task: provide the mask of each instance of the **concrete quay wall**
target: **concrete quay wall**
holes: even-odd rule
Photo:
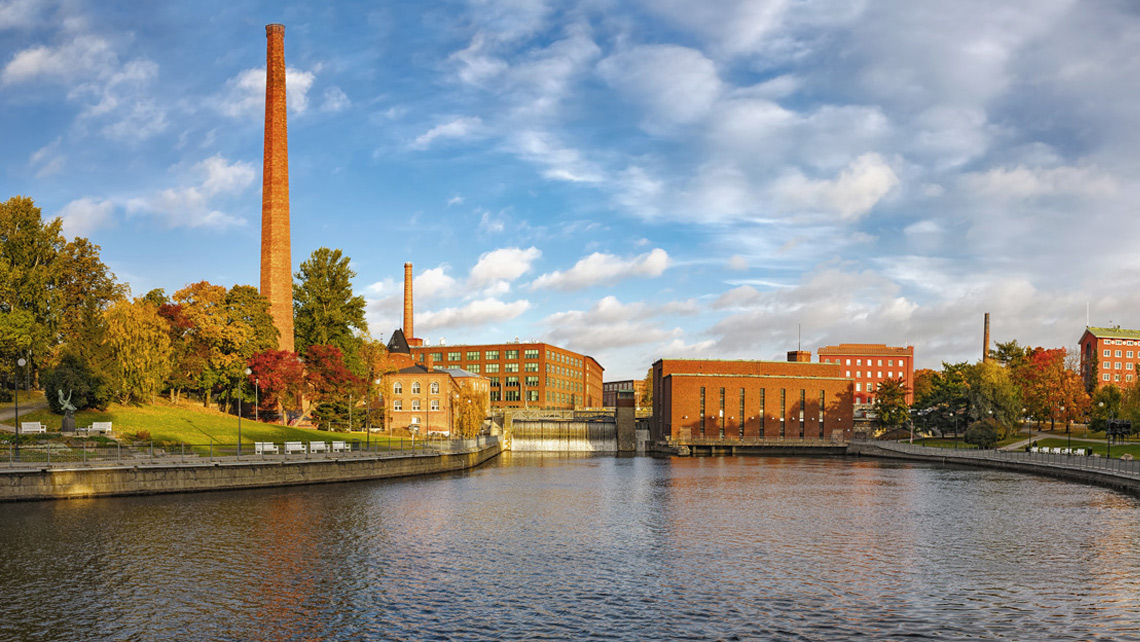
[[[44,500],[227,490],[381,479],[453,472],[476,467],[500,454],[501,443],[496,441],[476,451],[465,453],[430,453],[396,457],[360,456],[314,460],[217,461],[185,464],[143,464],[105,467],[45,468],[0,472],[0,501]]]
[[[848,447],[848,455],[926,462],[1003,470],[1046,476],[1065,480],[1097,485],[1140,496],[1140,477],[1110,470],[1073,466],[1060,462],[1046,462],[976,454],[966,455],[956,453],[952,450],[931,448],[926,450],[947,452],[922,452],[894,450],[868,442],[852,442]]]

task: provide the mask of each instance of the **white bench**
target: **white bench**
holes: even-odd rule
[[[1072,454],[1075,455],[1081,456],[1085,456],[1088,454],[1087,453],[1086,449],[1082,449],[1078,448],[1072,450]]]
[[[1032,446],[1034,447],[1031,447],[1029,452],[1033,453],[1037,453],[1039,452],[1039,448],[1036,446]]]
[[[255,442],[255,454],[275,454],[279,453],[278,447],[273,442]]]
[[[299,441],[295,441],[293,442],[285,442],[285,454],[301,453],[306,453],[306,448],[304,443]]]
[[[21,430],[23,434],[46,433],[46,427],[40,422],[21,422]]]
[[[310,441],[309,444],[309,452],[313,453],[318,452],[328,452],[327,447],[327,443],[323,441]]]
[[[332,452],[344,452],[348,449],[345,441],[332,441]]]
[[[112,422],[93,422],[88,431],[91,432],[99,432],[104,433],[109,435],[112,431]]]

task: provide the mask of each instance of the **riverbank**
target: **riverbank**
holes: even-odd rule
[[[1129,461],[1107,458],[989,450],[958,450],[920,446],[890,442],[854,441],[848,445],[848,456],[907,460],[988,468],[1034,474],[1106,487],[1140,496],[1140,461]]]
[[[269,459],[218,459],[179,463],[144,463],[91,467],[46,467],[0,471],[0,501],[21,501],[177,493],[330,483],[438,474],[474,468],[499,455],[502,449],[501,442],[497,437],[480,438],[475,447],[463,452],[414,453],[406,455],[376,454],[356,454],[316,459],[277,457]]]

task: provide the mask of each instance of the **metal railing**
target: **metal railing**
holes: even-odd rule
[[[1083,470],[1094,470],[1140,478],[1140,460],[1130,460],[1092,455],[1079,455],[1044,452],[1013,451],[990,449],[951,449],[896,442],[869,440],[855,440],[862,445],[872,445],[882,449],[896,452],[963,460],[978,459],[997,461],[1010,461]]]
[[[205,462],[241,462],[313,460],[355,458],[388,458],[443,454],[458,454],[474,452],[498,443],[498,436],[479,436],[471,439],[427,439],[373,438],[367,441],[344,441],[344,450],[331,448],[334,440],[285,441],[267,442],[276,446],[276,452],[257,452],[255,443],[243,443],[240,454],[236,444],[153,443],[115,444],[92,446],[85,443],[74,446],[53,442],[8,444],[0,462],[0,469],[89,466],[146,465],[199,465]],[[286,448],[286,443],[300,443],[302,447],[291,451]]]

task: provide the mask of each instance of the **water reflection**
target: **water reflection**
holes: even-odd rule
[[[842,459],[724,458],[666,459],[515,455],[473,472],[436,478],[175,496],[0,505],[0,639],[279,640],[881,639],[900,638],[1082,640],[1137,640],[1135,613],[1140,605],[1140,501],[1111,491],[1016,474]]]

